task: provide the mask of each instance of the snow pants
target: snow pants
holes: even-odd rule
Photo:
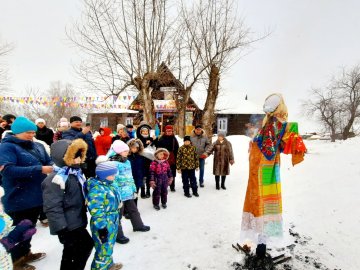
[[[132,223],[133,229],[136,230],[143,227],[144,225],[137,207],[135,200],[128,200],[123,202],[123,206],[121,209],[122,214],[125,209],[128,214],[129,214],[131,223]],[[117,237],[118,240],[124,236],[121,223],[121,218],[120,216],[119,223]]]
[[[165,179],[161,181],[156,181],[156,186],[153,192],[153,198],[152,196],[153,204],[154,205],[158,206],[160,202],[160,198],[161,198],[161,202],[162,204],[166,204],[167,203],[168,187],[168,181],[169,180]]]
[[[185,169],[181,171],[182,175],[182,179],[184,192],[185,195],[189,194],[189,193],[190,185],[193,193],[197,193],[197,190],[198,188],[195,173],[195,169]]]
[[[108,222],[107,226],[108,234],[107,242],[101,243],[100,236],[99,238],[98,230],[93,223],[93,221],[90,222],[90,226],[92,233],[92,237],[94,241],[95,247],[95,253],[93,261],[91,266],[91,270],[106,270],[110,268],[113,263],[113,259],[112,255],[113,253],[113,249],[116,239],[118,230],[119,218],[119,212],[112,212],[107,214],[111,216],[108,219],[112,222]]]

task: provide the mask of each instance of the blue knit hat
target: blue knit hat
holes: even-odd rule
[[[11,129],[14,134],[18,134],[30,131],[37,131],[37,127],[34,122],[30,121],[28,118],[20,116],[21,117],[17,117],[11,126]]]
[[[107,162],[102,162],[97,165],[96,170],[96,174],[99,178],[104,180],[105,179],[109,176],[115,175],[119,172],[118,171],[117,165],[115,161],[105,161]]]

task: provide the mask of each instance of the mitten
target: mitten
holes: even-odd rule
[[[100,230],[99,228],[98,233],[101,243],[106,243],[108,240],[108,231],[106,227],[101,229]]]
[[[34,227],[33,223],[29,220],[24,219],[20,222],[7,236],[2,238],[0,241],[6,249],[7,251],[11,250],[14,246],[20,242],[30,239],[36,232],[36,230]]]
[[[208,156],[205,154],[203,154],[199,156],[201,159],[206,159]]]
[[[154,181],[150,181],[149,186],[150,184],[150,187],[154,189],[156,186],[155,182]]]
[[[173,181],[173,178],[169,178],[168,183],[168,185],[171,185]]]

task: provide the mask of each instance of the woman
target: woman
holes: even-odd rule
[[[220,175],[221,177],[221,188],[225,190],[226,189],[225,184],[226,176],[230,174],[230,165],[234,165],[234,157],[231,143],[225,138],[225,133],[219,131],[218,138],[206,152],[205,155],[207,156],[214,153],[213,172],[215,176],[216,185],[216,189],[220,191]]]
[[[303,159],[306,149],[301,138],[298,134],[297,123],[287,123],[288,111],[281,94],[272,94],[265,100],[264,111],[266,114],[262,126],[250,144],[249,169],[249,177],[242,219],[241,238],[244,242],[250,240],[254,243],[257,243],[256,254],[261,258],[265,257],[266,249],[266,245],[270,237],[278,237],[282,235],[282,205],[280,175],[280,153],[292,154],[292,159],[293,165],[300,163]]]
[[[26,219],[30,220],[35,225],[43,205],[41,185],[47,174],[53,171],[52,163],[42,144],[32,142],[38,127],[26,117],[18,117],[11,126],[12,134],[10,133],[3,139],[0,148],[0,166],[4,166],[2,174],[3,187],[5,191],[5,195],[2,199],[5,211],[13,220],[13,225],[17,225],[21,220]],[[14,263],[14,270],[19,269],[36,269],[27,264],[36,261],[45,257],[46,253],[31,253],[30,248],[31,237],[30,239],[19,244],[10,252]]]

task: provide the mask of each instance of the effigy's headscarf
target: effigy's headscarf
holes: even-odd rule
[[[271,160],[274,158],[280,145],[281,140],[285,132],[287,122],[288,112],[284,100],[281,94],[275,93],[267,97],[264,102],[263,109],[266,114],[263,120],[263,124],[257,135],[255,136],[254,140],[257,144],[260,150],[266,158],[266,159]]]

